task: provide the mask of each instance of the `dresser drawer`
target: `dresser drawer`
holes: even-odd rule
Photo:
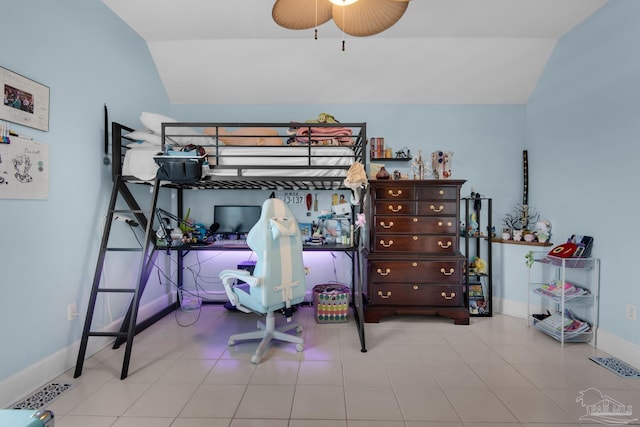
[[[454,218],[439,217],[431,216],[376,216],[374,220],[374,228],[377,233],[412,233],[419,234],[423,233],[436,234],[454,234],[458,232],[458,228]]]
[[[458,235],[444,236],[422,235],[417,234],[415,235],[408,234],[404,235],[392,234],[375,234],[372,244],[372,249],[376,252],[421,252],[435,254],[453,254],[458,252]]]
[[[417,215],[457,215],[458,204],[454,201],[425,201],[417,203]]]
[[[420,200],[452,200],[456,201],[458,197],[458,188],[454,186],[444,186],[440,187],[435,186],[431,187],[419,187],[417,190],[417,198]]]
[[[396,185],[391,186],[386,186],[376,187],[374,193],[376,200],[415,200],[415,194],[414,187],[410,186]]]
[[[371,304],[388,305],[417,305],[447,307],[457,307],[463,304],[462,285],[438,285],[417,283],[413,284],[399,283],[390,283],[388,284],[372,284],[370,287],[372,292],[369,298]]]
[[[368,276],[370,281],[378,283],[385,282],[413,282],[436,283],[460,283],[463,277],[463,261],[384,261],[374,261],[370,262],[370,271]]]
[[[385,201],[383,202],[379,201],[374,204],[375,210],[374,214],[379,215],[416,215],[416,203],[413,201]]]

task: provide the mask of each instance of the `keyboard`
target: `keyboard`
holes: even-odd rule
[[[223,239],[221,240],[217,240],[213,242],[212,246],[215,247],[224,247],[226,248],[231,247],[248,248],[248,244],[247,244],[246,240],[236,239]]]

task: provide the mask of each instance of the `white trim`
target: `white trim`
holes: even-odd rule
[[[6,408],[19,401],[50,382],[65,372],[75,367],[80,345],[80,339],[28,367],[5,379],[0,382],[0,408]],[[174,296],[163,295],[140,307],[138,316],[141,321],[150,317],[161,311],[171,303],[168,299],[176,300]],[[87,358],[113,343],[113,338],[107,337],[91,337],[88,342],[86,355]],[[117,330],[120,326],[122,319],[105,326],[102,330],[107,331]]]
[[[512,301],[494,297],[492,300],[495,313],[498,313],[506,315],[523,319],[526,319],[528,310],[526,303]]]
[[[627,341],[601,328],[599,328],[597,332],[597,348],[621,360],[627,364],[632,366],[637,369],[640,369],[640,345]]]

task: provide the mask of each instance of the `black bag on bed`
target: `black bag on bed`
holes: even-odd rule
[[[164,155],[154,157],[155,162],[159,167],[157,171],[157,178],[160,180],[185,183],[196,182],[200,180],[203,172],[202,168],[205,156],[182,156]]]

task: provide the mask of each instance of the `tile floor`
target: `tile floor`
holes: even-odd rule
[[[607,355],[586,344],[574,344],[561,348],[557,342],[528,326],[524,320],[502,315],[491,318],[472,318],[470,326],[455,326],[450,320],[434,317],[402,317],[385,319],[378,324],[366,324],[367,353],[361,353],[354,322],[340,324],[315,324],[312,307],[301,307],[294,315],[304,328],[305,352],[296,354],[295,345],[284,343],[272,344],[260,365],[252,365],[249,360],[258,343],[254,341],[227,347],[229,334],[253,329],[257,316],[225,310],[221,305],[204,305],[201,313],[177,311],[141,333],[135,338],[129,374],[127,380],[119,380],[124,346],[117,350],[107,348],[87,360],[81,377],[73,379],[73,369],[54,380],[74,382],[74,386],[49,405],[56,415],[55,427],[222,427],[264,426],[269,427],[401,427],[518,426],[537,427],[591,425],[602,424],[602,419],[584,420],[588,413],[585,404],[598,402],[603,394],[633,408],[632,418],[640,416],[640,379],[623,379],[587,359],[592,355]]]

